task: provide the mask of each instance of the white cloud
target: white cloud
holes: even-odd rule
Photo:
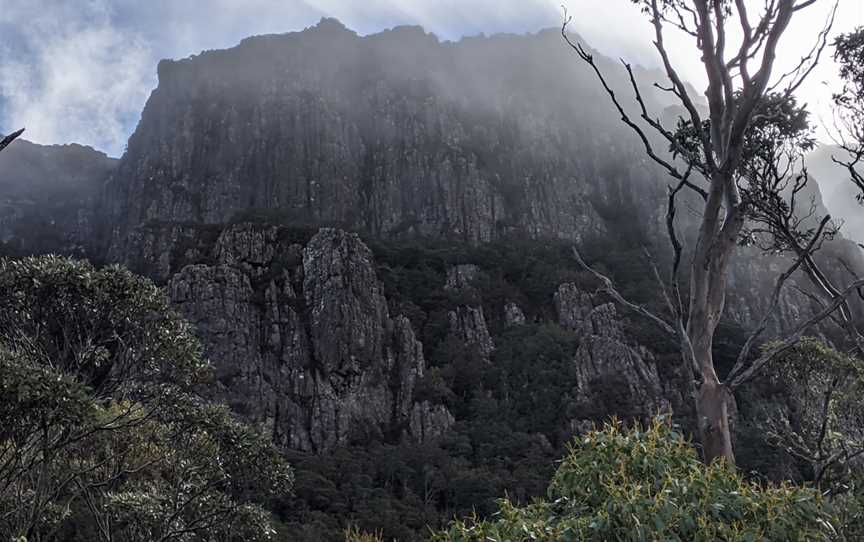
[[[122,151],[129,133],[129,127],[137,118],[150,90],[150,83],[155,67],[150,48],[139,36],[121,31],[112,24],[110,5],[106,0],[69,3],[7,0],[4,4],[0,22],[15,25],[23,42],[14,48],[7,46],[0,54],[0,99],[3,103],[2,126],[7,129],[25,125],[28,139],[42,143],[83,142],[116,155]]]

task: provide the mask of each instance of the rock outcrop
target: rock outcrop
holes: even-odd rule
[[[370,433],[388,436],[403,434],[420,441],[441,435],[454,421],[443,406],[414,400],[414,388],[426,369],[423,349],[406,317],[391,317],[373,266],[372,254],[356,235],[333,229],[322,229],[304,246],[281,241],[275,228],[238,224],[223,231],[213,249],[214,264],[189,265],[169,280],[169,294],[180,311],[195,324],[216,369],[221,395],[242,415],[270,426],[275,440],[290,448],[323,452]]]
[[[507,326],[518,326],[526,323],[526,317],[519,305],[511,301],[505,304],[504,311],[504,320]]]
[[[495,348],[494,342],[489,331],[483,307],[473,283],[480,273],[480,266],[473,264],[458,264],[448,269],[446,282],[443,287],[444,291],[462,299],[461,303],[449,312],[450,337],[466,347],[475,351],[482,359],[489,361]]]
[[[461,264],[450,267],[447,273],[447,279],[443,289],[456,292],[469,293],[473,291],[472,283],[477,277],[480,272],[479,266],[473,264]]]
[[[475,349],[483,358],[488,360],[495,348],[494,342],[489,332],[482,307],[466,306],[457,307],[449,313],[451,336],[469,348]]]
[[[573,421],[574,428],[581,427],[580,420],[594,420],[614,415],[620,418],[645,420],[659,413],[668,412],[670,407],[659,378],[652,354],[645,348],[636,344],[625,334],[614,304],[600,302],[571,282],[560,285],[554,297],[554,302],[560,323],[564,328],[572,330],[579,336],[580,342],[573,361],[577,368],[574,396],[579,401],[576,410],[579,414]]]

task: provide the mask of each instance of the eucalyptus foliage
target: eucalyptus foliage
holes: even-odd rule
[[[628,430],[616,421],[575,440],[552,480],[545,499],[520,507],[505,499],[500,502],[500,512],[490,520],[473,519],[454,522],[448,530],[435,535],[436,542],[605,541],[753,541],[760,540],[779,541],[830,540],[837,535],[830,508],[817,491],[788,485],[766,486],[747,481],[722,460],[706,466],[699,459],[691,444],[662,420],[656,420],[649,428]]]
[[[0,301],[6,309],[0,316],[0,423],[0,539],[36,541],[247,541],[270,540],[275,533],[267,506],[291,492],[294,473],[269,439],[234,419],[225,407],[202,398],[197,390],[209,380],[210,369],[188,324],[169,307],[162,291],[151,282],[116,266],[98,269],[88,263],[50,256],[17,260],[0,260]]]

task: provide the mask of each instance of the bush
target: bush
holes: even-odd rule
[[[152,540],[240,541],[271,540],[275,531],[267,506],[291,493],[293,471],[269,439],[234,419],[226,407],[208,402],[195,391],[208,380],[210,368],[188,323],[170,309],[163,292],[151,282],[116,266],[98,269],[85,262],[50,256],[0,261],[0,383],[0,540],[19,540],[22,536],[43,542],[89,540],[140,542]]]
[[[771,370],[759,380],[761,385],[783,391],[779,401],[764,401],[757,408],[760,419],[756,424],[768,442],[806,465],[805,474],[819,489],[834,494],[843,493],[850,484],[860,463],[857,458],[864,454],[864,419],[860,399],[864,390],[864,375],[860,360],[832,349],[818,339],[806,338],[778,358]]]
[[[211,368],[202,358],[200,346],[189,324],[171,309],[163,291],[150,281],[119,266],[96,268],[88,262],[53,256],[42,256],[16,260],[0,258],[0,334],[4,344],[28,351],[49,361],[51,366],[92,387],[97,395],[109,395],[131,380],[150,383],[165,382],[190,387],[206,382]]]
[[[830,509],[817,491],[788,485],[765,486],[743,480],[733,469],[721,462],[705,467],[689,443],[661,420],[657,420],[646,430],[636,428],[628,432],[617,421],[574,441],[548,488],[547,500],[539,500],[525,507],[518,507],[505,500],[500,501],[500,511],[495,519],[456,521],[448,530],[435,535],[436,542],[541,541],[612,541],[685,540],[689,541],[828,540],[836,536]]]
[[[355,527],[351,527],[345,531],[345,542],[383,542],[380,534],[372,534],[361,531]]]

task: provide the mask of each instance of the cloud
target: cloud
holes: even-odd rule
[[[505,31],[524,32],[558,24],[561,8],[550,0],[523,0],[510,2],[446,0],[412,1],[374,0],[351,2],[332,0],[152,0],[148,2],[109,0],[4,0],[0,16],[0,35],[5,36],[0,49],[0,132],[26,126],[28,139],[41,143],[81,142],[119,156],[155,83],[155,69],[159,59],[185,57],[207,49],[231,47],[249,35],[296,31],[313,24],[323,16],[335,16],[363,35],[401,24],[421,24],[445,39],[456,39],[464,35]]]
[[[89,144],[115,155],[121,153],[129,134],[129,126],[136,122],[149,91],[155,67],[149,45],[133,33],[123,32],[111,23],[111,7],[107,0],[76,2],[74,7],[67,2],[6,1],[0,16],[0,24],[16,29],[15,41],[5,44],[0,54],[0,93],[2,127],[6,131],[22,126],[27,128],[26,138],[37,142],[50,143],[78,141]]]

